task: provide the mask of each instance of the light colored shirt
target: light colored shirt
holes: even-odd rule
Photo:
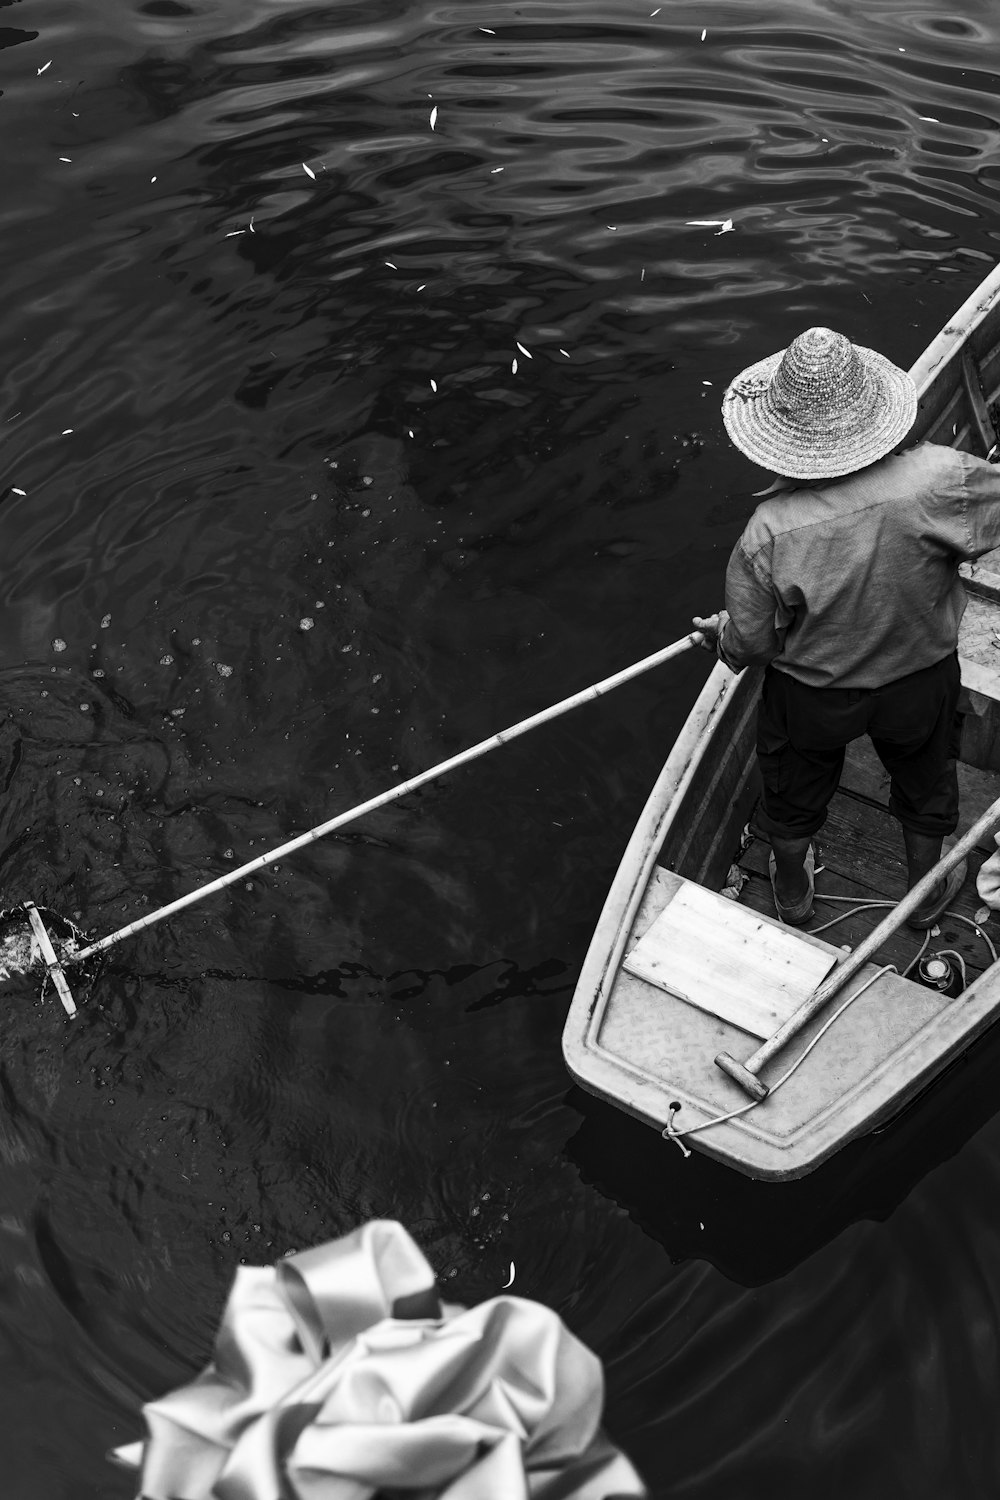
[[[854,475],[783,490],[758,506],[733,551],[726,573],[726,603],[718,654],[733,668],[767,663],[808,685],[820,687],[877,687],[940,661],[956,649],[966,597],[957,566],[1000,545],[1000,470],[980,458],[940,445],[926,443],[888,457]]]

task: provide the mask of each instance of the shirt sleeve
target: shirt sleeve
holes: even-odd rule
[[[737,671],[751,664],[766,664],[779,654],[783,645],[783,630],[780,634],[775,624],[778,602],[772,588],[747,554],[742,537],[734,549],[727,568],[725,593],[726,616],[719,638],[719,655],[728,666]]]
[[[966,523],[968,535],[968,557],[972,559],[1000,546],[1000,469],[985,460],[963,452],[959,456],[962,464],[966,502]]]

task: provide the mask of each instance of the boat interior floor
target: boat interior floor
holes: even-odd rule
[[[875,901],[897,903],[906,890],[906,869],[901,829],[887,809],[889,779],[867,738],[850,745],[840,786],[831,804],[825,824],[815,839],[817,868],[815,914],[802,930],[824,936],[825,941],[854,948],[888,913],[889,906],[854,909],[856,903]],[[989,840],[969,858],[969,874],[961,891],[939,923],[940,933],[932,935],[929,951],[953,950],[963,956],[969,983],[994,961],[982,932],[1000,949],[1000,917],[996,916],[977,933],[974,917],[983,905],[975,889],[975,873],[994,846]],[[768,870],[769,843],[752,835],[735,861],[745,878],[739,897],[741,903],[773,918],[775,914]],[[961,805],[959,833],[966,831],[1000,795],[1000,774],[958,764]],[[901,974],[920,954],[926,934],[905,927],[889,938],[874,962],[895,965]]]

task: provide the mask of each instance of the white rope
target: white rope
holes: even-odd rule
[[[888,972],[898,972],[895,965],[887,965],[880,969],[846,999],[826,1021],[801,1054],[786,1071],[769,1089],[768,1098],[791,1077],[830,1028],[849,1006],[857,999],[878,979]],[[698,1133],[745,1114],[765,1101],[752,1100],[748,1104],[730,1112],[710,1119],[683,1131],[673,1129],[673,1117],[681,1109],[680,1105],[670,1106],[667,1125],[661,1133],[662,1137],[674,1141],[687,1157],[692,1153],[683,1145],[683,1138]]]

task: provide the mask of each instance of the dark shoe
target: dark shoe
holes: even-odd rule
[[[923,904],[914,911],[907,920],[907,926],[917,930],[926,930],[934,926],[954,900],[964,884],[968,871],[967,860],[963,859],[945,878]]]
[[[779,899],[776,889],[776,861],[773,851],[769,857],[769,871],[775,908],[779,920],[788,925],[799,926],[810,920],[814,912],[814,888],[815,854],[814,846],[810,843],[806,853],[803,867],[808,883],[808,890],[801,900],[791,905],[784,905]]]

